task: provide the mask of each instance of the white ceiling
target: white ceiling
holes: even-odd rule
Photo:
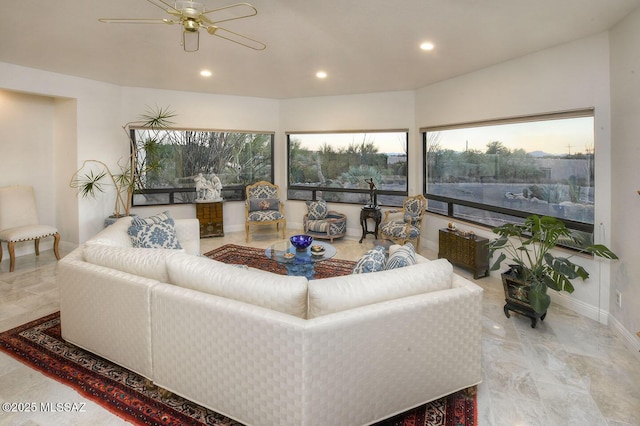
[[[640,4],[640,0],[408,0],[394,1],[372,0],[248,0],[259,10],[256,16],[220,25],[264,42],[268,47],[263,51],[254,51],[202,32],[199,52],[185,53],[180,45],[180,27],[164,25],[107,24],[98,22],[98,18],[169,18],[160,8],[144,0],[23,0],[6,2],[0,15],[0,61],[127,86],[273,98],[286,98],[410,90],[609,29]],[[219,0],[201,0],[208,10],[230,4]],[[420,51],[419,44],[427,39],[437,46],[430,52]],[[207,68],[214,76],[206,79],[199,76],[199,70]],[[318,80],[314,73],[321,69],[328,73],[326,80]]]

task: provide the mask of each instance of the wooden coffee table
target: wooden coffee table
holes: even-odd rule
[[[264,251],[267,258],[274,260],[286,267],[287,275],[298,276],[304,276],[308,279],[312,279],[315,272],[315,264],[334,257],[337,251],[335,247],[328,243],[314,240],[311,246],[318,245],[323,247],[325,251],[320,254],[313,254],[310,247],[303,250],[298,250],[287,240],[273,244]]]

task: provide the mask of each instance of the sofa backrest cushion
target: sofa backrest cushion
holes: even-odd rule
[[[345,310],[389,300],[451,288],[453,270],[452,266],[445,258],[433,261],[420,263],[402,268],[377,272],[373,274],[358,274],[314,280],[309,282],[309,298],[308,315],[309,319]]]
[[[83,253],[85,261],[98,265],[163,282],[168,282],[168,276],[166,264],[166,259],[176,254],[181,254],[181,251],[170,249],[154,249],[144,248],[122,247],[99,244],[86,244],[83,249]]]
[[[307,279],[303,277],[286,276],[248,269],[241,268],[220,262],[201,256],[192,256],[185,254],[180,254],[167,260],[167,266],[169,277],[169,283],[183,287],[264,307],[301,318],[306,318],[307,310]]]

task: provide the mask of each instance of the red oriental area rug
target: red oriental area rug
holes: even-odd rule
[[[52,378],[74,389],[85,397],[103,406],[115,414],[134,424],[141,425],[196,425],[241,426],[241,424],[222,415],[175,395],[163,398],[156,389],[147,389],[143,377],[84,350],[66,343],[60,336],[60,313],[54,313],[0,334],[0,349],[18,360]],[[375,426],[477,426],[477,403],[475,395],[471,397],[464,392],[458,392],[380,422]],[[323,273],[330,275],[342,275],[353,266],[353,262],[333,260],[323,262]],[[234,258],[234,263],[240,263],[255,267],[262,265],[263,251],[258,249],[248,249],[245,253],[252,253],[256,256],[246,256],[242,259]],[[241,251],[224,246],[206,255],[220,260],[216,253],[229,255],[233,251],[237,257]]]
[[[241,264],[286,276],[286,268],[277,262],[266,257],[264,249],[242,246],[232,244],[228,244],[203,254],[205,256],[218,261],[230,264]],[[329,259],[315,264],[315,273],[314,277],[317,279],[350,274],[356,262],[346,260],[334,259]]]

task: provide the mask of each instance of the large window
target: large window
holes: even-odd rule
[[[295,200],[323,199],[327,201],[360,204],[369,203],[369,182],[371,178],[377,190],[377,200],[380,205],[399,206],[407,195],[407,176],[408,130],[390,130],[384,131],[318,133],[288,133],[288,198]]]
[[[222,195],[225,200],[241,200],[245,198],[245,186],[261,180],[273,181],[273,134],[229,131],[181,130],[166,130],[132,129],[137,148],[136,163],[137,170],[143,170],[139,184],[134,195],[133,205],[146,205],[191,203],[196,199],[194,178],[200,173],[210,181],[214,174],[218,176],[223,186]]]
[[[594,214],[594,122],[593,109],[569,112],[422,129],[425,159],[425,194],[429,200],[428,207],[429,211],[472,222],[492,226],[518,221],[530,214],[554,216],[564,221],[571,228],[589,234],[593,232]]]

